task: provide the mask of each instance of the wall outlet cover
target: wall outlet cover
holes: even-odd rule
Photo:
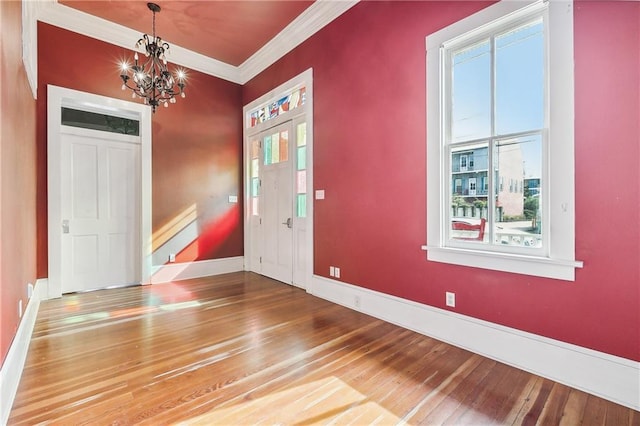
[[[446,292],[446,306],[453,307],[455,307],[455,293],[450,292]]]

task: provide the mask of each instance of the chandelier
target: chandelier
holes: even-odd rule
[[[154,3],[147,3],[147,7],[153,12],[152,35],[144,34],[136,44],[136,48],[144,47],[147,59],[140,63],[138,53],[134,54],[134,66],[124,61],[122,62],[120,76],[123,82],[122,90],[132,89],[132,98],[141,97],[145,104],[150,105],[154,114],[160,103],[167,107],[171,103],[175,103],[178,95],[185,97],[184,91],[186,76],[184,70],[179,70],[173,75],[168,69],[165,55],[169,50],[170,46],[155,34],[155,14],[161,10],[160,6]]]

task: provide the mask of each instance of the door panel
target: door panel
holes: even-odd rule
[[[289,122],[267,131],[261,136],[264,156],[261,176],[262,182],[262,193],[260,199],[262,207],[263,248],[261,269],[263,274],[291,285],[293,279],[293,174],[292,163],[289,159],[289,135],[291,135],[291,123]]]
[[[141,266],[138,261],[140,249],[140,230],[139,215],[140,193],[140,144],[122,141],[122,136],[109,133],[74,129],[71,133],[61,133],[62,172],[61,181],[61,208],[63,220],[61,275],[63,292],[85,291],[109,286],[140,283]]]

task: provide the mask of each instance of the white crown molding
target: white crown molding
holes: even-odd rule
[[[115,45],[132,50],[136,50],[135,43],[141,36],[140,32],[129,28],[54,2],[38,2],[39,8],[37,15],[37,20]],[[171,63],[179,65],[236,83],[240,83],[238,67],[219,61],[170,43],[171,47],[168,59]]]
[[[37,17],[38,3],[31,1],[22,1],[22,59],[29,84],[32,91],[33,98],[37,100]]]
[[[306,10],[257,52],[238,67],[226,63],[173,44],[168,58],[170,62],[179,65],[238,84],[244,84],[359,2],[359,0],[318,0]],[[37,20],[56,26],[99,40],[135,51],[135,42],[141,37],[139,32],[129,28],[60,4],[53,0],[44,0],[40,1],[22,0],[29,5],[23,17],[23,24],[28,30],[23,36],[23,58],[35,97],[37,77]]]
[[[334,20],[359,2],[359,0],[317,0],[270,41],[238,67],[241,79],[243,85],[292,50]]]

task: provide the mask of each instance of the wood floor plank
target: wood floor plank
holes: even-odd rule
[[[69,295],[41,303],[21,381],[10,416],[9,425],[53,424],[71,425],[130,424],[151,425],[174,424],[196,425],[293,424],[353,425],[374,424],[533,424],[591,424],[640,426],[640,413],[634,411],[312,296],[303,291],[251,273],[244,272],[157,285],[105,290]]]

